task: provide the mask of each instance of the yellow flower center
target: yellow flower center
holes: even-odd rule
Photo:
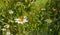
[[[24,20],[24,18],[20,18],[19,21],[19,22],[23,22]]]

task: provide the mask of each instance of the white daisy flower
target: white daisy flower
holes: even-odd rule
[[[13,14],[15,12],[12,10],[8,10],[9,14]]]
[[[6,32],[6,35],[10,35],[10,32]]]
[[[3,31],[6,31],[6,29],[4,28],[0,29]]]
[[[4,28],[9,28],[11,26],[7,24],[8,25],[4,25]]]
[[[24,18],[16,18],[15,21],[16,22],[19,24],[22,24],[29,21],[27,20],[26,16],[22,17]]]
[[[51,23],[53,21],[51,19],[47,19],[45,20],[47,23]]]

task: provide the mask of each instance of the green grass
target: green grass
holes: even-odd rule
[[[31,1],[30,0],[0,0],[0,35],[55,35],[56,34],[56,35],[60,35],[60,31],[58,31],[60,26],[59,25],[60,20],[57,19],[60,19],[59,15],[58,18],[55,17],[59,14],[56,12],[56,10],[55,11],[52,9],[53,8],[53,4],[51,3],[52,5],[49,5],[49,3],[48,3],[49,1],[48,0],[36,0],[36,1],[32,1],[32,0]],[[5,30],[4,31],[2,30],[4,28],[4,29],[7,29]],[[16,18],[20,20],[15,20]],[[26,21],[23,20],[23,19],[26,19]],[[24,21],[22,24],[21,21]],[[6,27],[3,26],[7,25]],[[8,25],[10,26],[7,28]],[[23,17],[26,16],[26,18]],[[30,2],[32,1],[33,3]],[[56,24],[56,23],[58,23]],[[9,33],[10,32],[10,34]],[[54,6],[55,6],[55,5]],[[54,8],[55,9],[55,8]],[[58,20],[58,21],[57,20]],[[17,22],[16,22],[17,21]],[[19,22],[20,22],[20,23]],[[8,32],[8,33],[7,32]],[[58,33],[57,33],[58,32]]]

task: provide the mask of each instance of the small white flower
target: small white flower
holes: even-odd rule
[[[26,16],[22,17],[24,18],[16,18],[15,21],[16,22],[19,24],[22,24],[29,21],[27,20]]]
[[[52,31],[52,29],[49,30]]]
[[[21,5],[21,2],[17,2],[16,5],[19,5],[17,6]]]
[[[5,19],[0,19],[3,20]]]
[[[47,10],[45,8],[41,8],[41,10]]]
[[[6,29],[4,28],[0,29],[3,31],[6,31]]]
[[[24,16],[25,19],[27,19],[27,16]]]
[[[53,7],[52,10],[55,11],[57,10]]]
[[[33,4],[35,2],[30,2],[30,4]]]
[[[7,24],[8,25],[4,25],[4,28],[9,28],[11,26]]]
[[[15,12],[12,10],[8,10],[9,14],[13,14]]]
[[[6,35],[10,35],[10,32],[6,32]]]
[[[47,23],[51,23],[53,21],[51,19],[47,19],[45,20]]]

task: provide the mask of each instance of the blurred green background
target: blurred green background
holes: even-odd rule
[[[60,35],[60,0],[0,0],[0,35]],[[22,17],[25,16],[26,16],[28,21],[29,22],[26,22],[22,24],[20,24],[16,23],[14,19],[17,18]],[[6,27],[8,26],[4,27],[4,26],[8,24],[9,26],[9,28]],[[5,29],[6,29],[6,30],[5,31]]]

